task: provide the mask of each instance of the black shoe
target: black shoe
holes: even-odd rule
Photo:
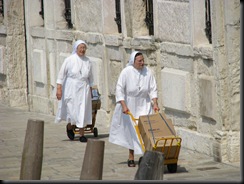
[[[128,160],[127,163],[128,163],[128,167],[135,167],[135,163],[134,160]]]
[[[87,142],[87,138],[85,136],[81,136],[80,138],[80,142]]]
[[[73,130],[69,130],[68,128],[68,124],[67,123],[66,128],[67,135],[70,140],[74,140],[75,135]]]

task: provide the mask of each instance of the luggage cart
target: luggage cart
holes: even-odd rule
[[[164,165],[167,165],[167,168],[170,173],[175,173],[177,170],[177,165],[181,144],[182,139],[180,137],[176,136],[171,136],[173,137],[164,137],[156,139],[156,141],[153,147],[153,151],[158,151],[160,150],[164,155]],[[133,116],[131,112],[126,113],[129,115],[134,123],[134,126],[142,148],[143,152],[145,152],[146,151],[145,146],[142,139],[137,123],[135,122],[139,120],[140,119],[137,119]],[[139,164],[140,164],[142,157],[140,157],[139,160]],[[176,144],[174,144],[174,149],[173,147],[173,143],[175,143],[176,141]],[[159,147],[158,145],[160,144],[161,146]]]
[[[92,99],[92,123],[91,125],[87,125],[84,129],[84,133],[86,134],[89,133],[93,133],[94,135],[94,137],[98,137],[98,130],[95,126],[97,111],[98,110],[100,109],[101,105],[100,94],[97,87],[95,85],[92,89],[93,98]],[[74,132],[74,134],[79,134],[79,128],[77,127],[75,127]]]

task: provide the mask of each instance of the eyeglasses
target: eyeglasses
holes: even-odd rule
[[[88,48],[84,47],[79,47],[76,49],[80,49],[85,50]]]
[[[86,50],[87,49],[85,44],[79,44],[77,48],[78,49]]]

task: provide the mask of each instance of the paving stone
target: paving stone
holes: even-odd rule
[[[13,181],[19,180],[22,154],[26,131],[28,119],[36,119],[44,121],[44,137],[43,158],[41,180],[64,181],[78,181],[80,176],[83,161],[86,147],[86,143],[81,143],[79,140],[79,135],[77,135],[74,141],[69,140],[66,134],[66,123],[56,124],[54,122],[54,116],[51,116],[37,113],[24,111],[20,109],[13,108],[0,104],[0,144],[0,180]],[[237,182],[242,181],[240,163],[227,164],[223,163],[215,162],[213,158],[185,148],[181,148],[177,166],[178,164],[177,173],[169,173],[165,164],[163,181],[203,181],[201,182],[208,181]],[[103,181],[126,181],[133,180],[138,168],[138,161],[141,155],[135,155],[136,168],[128,168],[127,164],[128,150],[119,146],[112,144],[108,142],[109,127],[97,127],[99,130],[99,134],[97,138],[91,133],[87,133],[86,136],[90,139],[105,141],[104,159],[103,168]]]

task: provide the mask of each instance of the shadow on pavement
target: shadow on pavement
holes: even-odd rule
[[[109,137],[109,134],[98,134],[98,135],[96,138],[92,133],[90,134],[86,134],[84,135],[88,138],[86,139],[99,139],[97,140],[102,139]],[[76,135],[75,136],[74,140],[71,140],[74,141],[79,141],[79,135],[78,134]],[[61,140],[64,141],[71,141],[67,136],[67,139]]]

